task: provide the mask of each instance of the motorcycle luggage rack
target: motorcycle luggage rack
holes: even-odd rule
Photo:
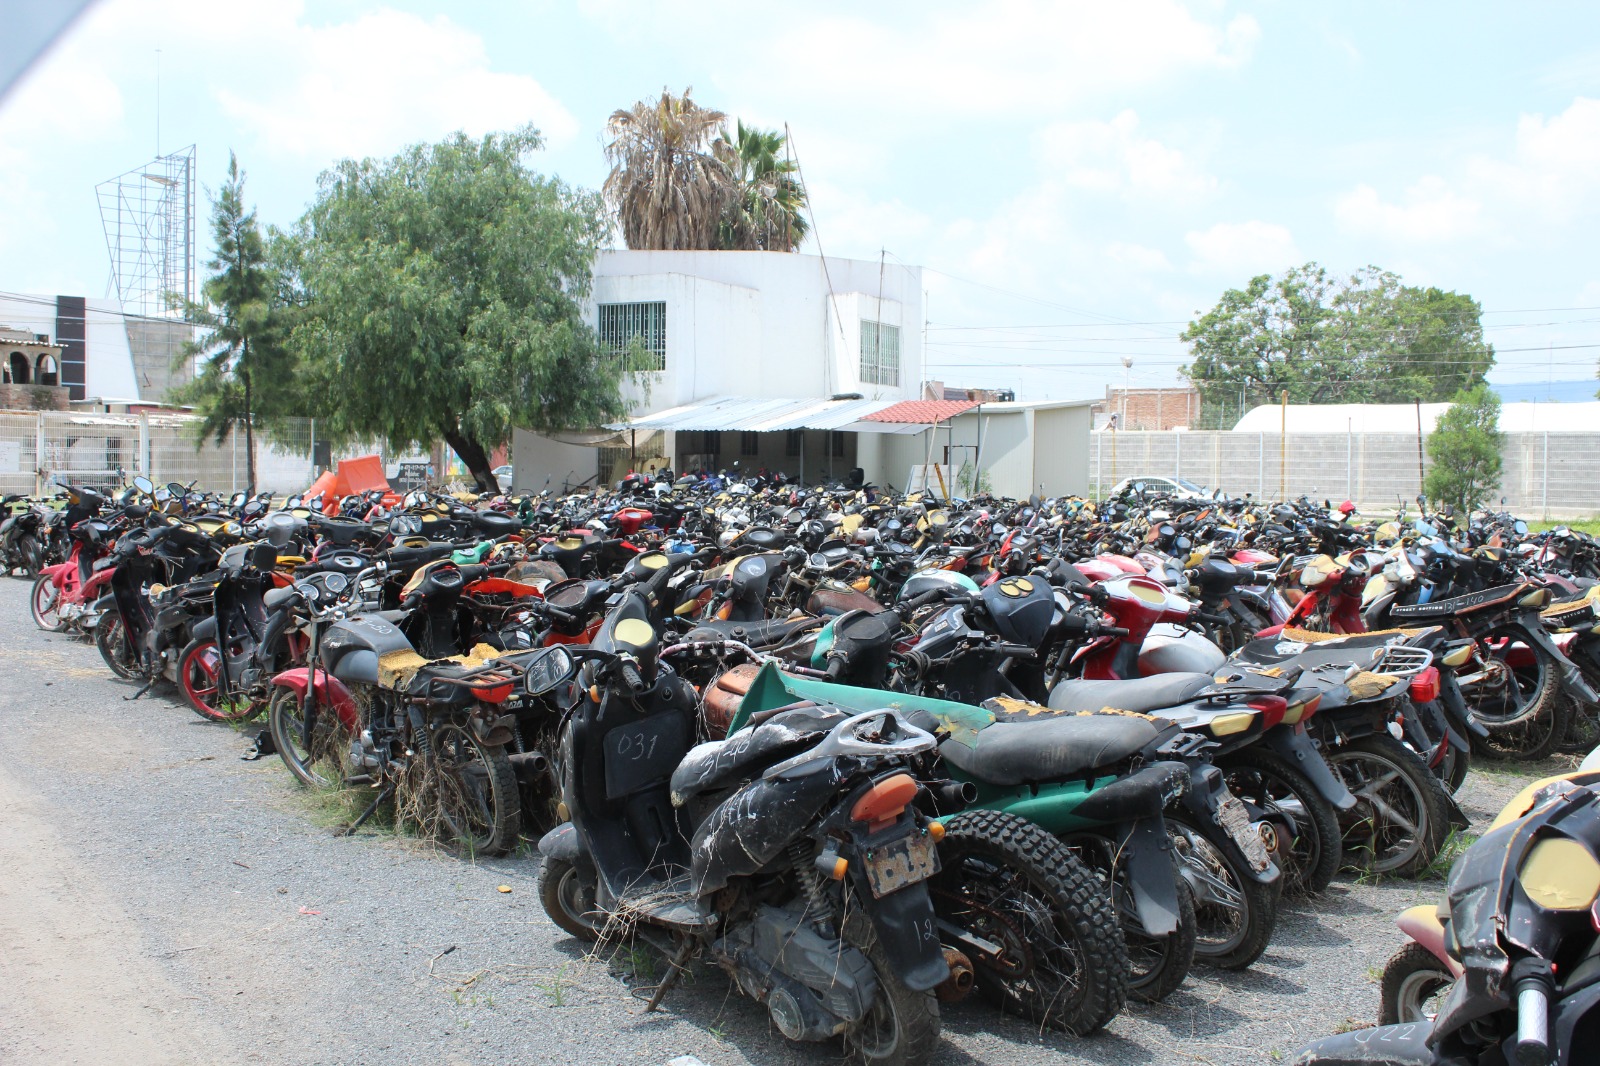
[[[1401,645],[1390,645],[1384,652],[1377,662],[1368,669],[1371,673],[1395,676],[1407,676],[1417,674],[1431,665],[1433,658],[1432,652],[1426,649]]]

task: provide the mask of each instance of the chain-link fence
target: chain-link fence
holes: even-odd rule
[[[249,481],[247,449],[243,434],[235,431],[222,441],[196,441],[197,418],[164,414],[104,414],[50,411],[0,411],[0,493],[47,493],[60,483],[115,488],[140,473],[159,484],[176,482],[229,493],[246,489]],[[303,490],[315,479],[317,468],[326,468],[341,457],[378,453],[386,465],[407,457],[393,456],[383,445],[345,447],[337,450],[317,446],[315,419],[295,419],[284,426],[256,434],[256,488],[282,494]]]
[[[1370,512],[1388,510],[1418,495],[1428,462],[1415,434],[1277,434],[1222,431],[1122,432],[1107,430],[1090,434],[1090,474],[1098,495],[1108,492],[1120,481],[1134,477],[1178,477],[1233,493],[1276,499],[1307,495],[1318,498],[1348,499]],[[1600,433],[1505,433],[1501,483],[1495,499],[1505,496],[1507,509],[1527,517],[1578,518],[1600,513],[1600,480],[1595,474]]]

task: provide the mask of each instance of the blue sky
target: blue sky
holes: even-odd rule
[[[603,181],[602,131],[608,113],[669,86],[759,125],[788,124],[812,194],[821,246],[826,252],[926,267],[929,370],[955,384],[1013,386],[1026,398],[1094,396],[1108,383],[1173,384],[1185,354],[1175,335],[1226,288],[1311,259],[1342,272],[1373,262],[1418,282],[1471,293],[1482,302],[1502,381],[1589,378],[1600,348],[1600,6],[1590,4],[1178,3],[1173,0],[755,5],[747,3],[509,2],[439,4],[259,0],[101,0],[0,105],[0,291],[106,294],[108,269],[93,186],[152,157],[156,144],[156,49],[161,48],[161,149],[197,143],[203,183],[218,183],[230,148],[238,152],[263,221],[290,223],[314,193],[317,174],[339,156],[380,154],[463,127],[474,134],[533,121],[550,141],[536,166],[591,188]]]

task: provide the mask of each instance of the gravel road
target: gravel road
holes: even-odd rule
[[[650,960],[594,959],[546,919],[534,892],[537,857],[471,863],[450,858],[379,830],[337,839],[325,811],[299,792],[277,759],[241,762],[245,734],[207,722],[160,693],[127,703],[132,686],[114,680],[91,645],[35,631],[26,611],[27,582],[0,578],[0,836],[0,1062],[12,1064],[435,1064],[461,1066],[519,1063],[663,1064],[684,1055],[710,1065],[837,1063],[838,1045],[788,1046],[768,1025],[763,1009],[731,992],[726,978],[706,970],[668,996],[662,1012],[646,1016],[628,984],[648,983]],[[1284,914],[1267,956],[1243,974],[1198,970],[1168,1004],[1131,1008],[1095,1039],[1066,1039],[992,1013],[977,1001],[946,1009],[943,1064],[1175,1063],[1252,1064],[1276,1061],[1310,1038],[1375,1017],[1378,969],[1401,942],[1391,920],[1401,909],[1437,898],[1438,882],[1360,884],[1342,880],[1322,899]],[[1481,824],[1530,776],[1473,773],[1461,798]]]

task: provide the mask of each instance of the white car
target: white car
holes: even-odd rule
[[[1152,476],[1125,479],[1112,488],[1110,496],[1114,498],[1142,491],[1144,494],[1172,496],[1181,499],[1213,499],[1212,491],[1185,479]]]
[[[501,493],[506,494],[512,492],[513,482],[513,466],[508,464],[495,468],[492,472],[497,480]]]

